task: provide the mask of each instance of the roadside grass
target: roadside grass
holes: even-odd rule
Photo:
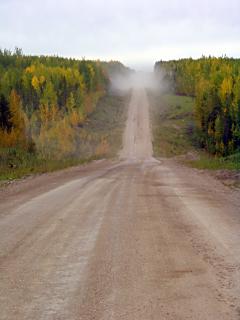
[[[171,157],[183,155],[180,159],[182,161],[186,164],[199,169],[220,170],[224,169],[229,170],[240,170],[240,152],[234,154],[226,157],[219,157],[211,155],[198,147],[194,125],[194,118],[193,114],[194,104],[194,98],[184,96],[180,96],[172,94],[158,94],[149,91],[148,94],[151,107],[151,118],[153,137],[153,148],[155,157]],[[189,154],[194,154],[193,159],[187,155]]]
[[[151,109],[151,120],[153,136],[153,145],[154,155],[157,157],[168,157],[177,156],[188,152],[194,149],[188,132],[191,128],[193,124],[193,111],[194,99],[189,97],[182,96],[178,96],[171,94],[164,94],[160,95],[153,92],[148,92]]]
[[[50,172],[85,163],[95,160],[105,158],[111,158],[116,156],[121,147],[122,141],[122,135],[127,115],[126,108],[129,98],[129,94],[125,95],[115,94],[108,94],[101,98],[96,108],[83,125],[78,130],[79,141],[77,150],[67,158],[51,159],[45,159],[36,153],[31,153],[19,148],[0,148],[0,181],[12,180],[34,174]]]
[[[115,94],[110,93],[104,97],[100,100],[96,109],[90,116],[83,126],[80,130],[79,134],[85,138],[81,140],[79,146],[79,154],[84,154],[91,157],[93,156],[109,158],[116,157],[118,153],[122,146],[122,137],[127,117],[127,107],[130,97],[130,92],[124,95],[119,93],[119,94],[113,93]]]
[[[20,149],[16,148],[12,148],[8,149],[0,149],[0,181],[19,179],[19,178],[33,174],[43,173],[47,172],[51,172],[62,169],[72,166],[82,164],[94,160],[89,158],[83,159],[72,158],[59,160],[55,159],[42,159],[33,154],[30,154]]]
[[[220,170],[224,169],[231,170],[240,170],[240,152],[239,152],[232,155],[225,157],[216,157],[209,155],[205,153],[202,153],[198,160],[191,161],[187,161],[190,165],[196,168],[201,169]]]

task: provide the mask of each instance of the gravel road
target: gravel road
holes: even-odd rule
[[[187,168],[167,159],[157,160],[153,158],[146,91],[138,89],[133,92],[119,161],[99,161],[83,166],[27,179],[10,185],[0,191],[0,320],[144,320],[208,320],[240,320],[240,193],[224,186],[212,177],[191,168]]]

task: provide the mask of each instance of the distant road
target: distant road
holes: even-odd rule
[[[126,127],[123,138],[123,148],[120,154],[120,159],[133,160],[151,160],[153,154],[151,134],[150,128],[149,113],[149,109],[148,102],[145,90],[138,89],[133,91],[132,98],[129,106]]]
[[[240,193],[229,189],[205,173],[178,165],[172,160],[164,159],[160,161],[153,159],[147,95],[145,90],[133,90],[123,142],[119,161],[101,161],[51,174],[43,175],[15,183],[0,192],[0,320],[171,320],[186,319],[203,320],[240,320]]]

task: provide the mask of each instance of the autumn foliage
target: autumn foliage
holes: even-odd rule
[[[194,110],[197,134],[200,144],[212,153],[223,155],[228,155],[240,149],[240,59],[204,57],[198,60],[188,59],[184,59],[176,61],[160,61],[155,64],[155,73],[165,79],[176,94],[191,96],[195,97],[195,110]]]
[[[95,108],[99,98],[105,93],[109,80],[106,72],[101,63],[97,61],[66,59],[58,57],[45,57],[23,56],[19,49],[12,53],[6,50],[0,52],[0,147],[21,147],[27,150],[34,147],[40,155],[46,158],[54,157],[58,158],[73,154],[76,152],[79,137],[77,128],[79,128],[89,115]]]

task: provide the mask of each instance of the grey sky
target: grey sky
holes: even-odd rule
[[[240,57],[240,0],[203,0],[199,1],[191,0],[147,0],[114,0],[110,1],[96,0],[0,0],[0,47],[12,49],[16,46],[21,47],[26,54],[58,54],[63,56],[82,57],[108,60],[117,59],[132,67],[145,68],[151,68],[156,60],[186,57],[198,57],[202,55],[224,55]]]

